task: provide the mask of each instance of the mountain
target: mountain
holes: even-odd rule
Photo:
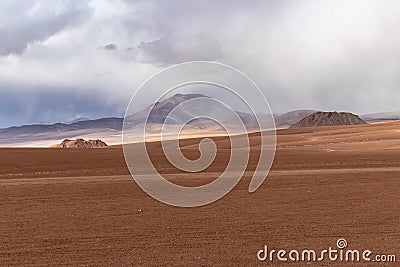
[[[316,110],[294,110],[296,111],[292,111],[279,115],[275,115],[275,122],[276,128],[288,128],[297,122],[306,117],[318,111]]]
[[[79,118],[72,121],[61,123],[55,123],[33,124],[0,129],[0,146],[48,146],[58,140],[84,137],[94,139],[100,138],[111,144],[121,143],[121,134],[123,122],[123,118],[113,117],[90,120],[86,118]],[[176,107],[185,101],[200,97],[208,97],[200,94],[178,94],[154,104],[145,109],[135,113],[127,117],[130,126],[133,130],[138,125],[145,122],[148,111],[150,114],[147,122],[153,125],[155,129],[160,129],[160,125],[166,120],[168,114]],[[208,120],[198,119],[190,123],[193,131],[205,131],[212,128],[214,132],[219,130],[215,125]],[[242,120],[248,129],[257,125],[254,116],[243,112],[236,112]],[[174,118],[173,123],[178,125],[183,122],[185,118],[192,117],[189,110],[181,110]],[[222,111],[215,107],[211,107],[197,106],[201,109],[207,108],[207,111],[211,114],[220,115]],[[134,133],[136,136],[143,133],[139,131]]]
[[[375,121],[394,120],[400,120],[400,111],[398,112],[394,112],[380,113],[368,114],[364,114],[360,116],[363,120],[368,122]]]
[[[149,114],[148,118],[147,123],[151,123],[162,124],[165,120],[170,112],[177,106],[182,103],[188,100],[200,97],[207,97],[201,94],[177,94],[173,96],[164,100],[151,105],[147,108],[141,111],[135,113],[128,117],[128,119],[131,123],[136,124],[146,121],[146,115]]]
[[[9,127],[9,128],[0,129],[0,141],[6,137],[16,137],[22,135],[27,135],[43,133],[50,133],[54,132],[65,133],[74,131],[78,130],[97,129],[103,129],[107,128],[117,130],[122,130],[122,124],[123,118],[118,118],[112,117],[110,118],[103,118],[99,119],[91,120],[80,121],[75,123],[69,124],[62,123],[46,124],[38,124],[18,126]]]
[[[123,118],[111,117],[109,118],[104,118],[92,120],[81,120],[77,122],[73,122],[70,124],[63,123],[43,124],[35,124],[9,127],[9,128],[0,129],[0,146],[16,146],[20,144],[27,144],[36,142],[40,140],[42,141],[51,140],[59,140],[67,138],[73,138],[81,136],[93,135],[97,134],[101,136],[115,134],[115,132],[120,132],[122,129]],[[47,143],[43,146],[47,146]]]
[[[320,126],[333,126],[346,125],[350,125],[367,124],[356,115],[351,113],[341,112],[316,112],[304,118],[290,127],[291,128],[313,127]]]
[[[159,102],[157,102],[144,110],[135,113],[127,117],[127,119],[130,123],[133,126],[146,121],[146,115],[149,114],[148,118],[147,123],[162,124],[164,123],[168,115],[175,108],[180,104],[188,100],[199,98],[207,98],[207,96],[200,94],[178,94]],[[171,118],[176,124],[182,123],[186,118],[191,117],[190,110],[180,110],[177,115]],[[253,115],[241,112],[236,111],[236,112],[245,124],[251,124],[256,121]],[[219,113],[218,107],[206,107],[200,106],[201,109],[207,108],[210,113],[214,112],[216,117],[218,117],[218,111]],[[194,123],[202,121],[203,120],[195,120]]]

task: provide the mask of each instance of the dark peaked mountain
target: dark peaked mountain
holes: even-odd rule
[[[291,126],[291,128],[311,127],[320,126],[333,126],[346,125],[350,125],[367,124],[356,115],[351,113],[341,112],[316,112],[304,118],[298,122]]]
[[[207,98],[207,96],[200,94],[176,94],[176,95],[156,103],[150,106],[146,109],[142,111],[137,112],[127,118],[130,123],[134,126],[135,125],[146,121],[146,116],[149,112],[147,123],[151,123],[160,124],[164,123],[167,117],[171,112],[172,110],[185,101],[197,98]],[[253,115],[241,112],[236,112],[245,124],[249,124],[255,122],[255,118]],[[176,116],[172,118],[178,124],[182,122],[182,118],[189,116],[190,118],[190,111],[186,110]],[[212,109],[213,107],[204,107],[199,108]],[[217,110],[215,110],[216,116],[218,118]]]
[[[201,97],[207,97],[200,94],[176,94],[176,95],[151,105],[144,110],[137,112],[133,114],[128,117],[129,122],[136,124],[141,123],[146,121],[147,114],[149,114],[148,118],[147,123],[164,123],[165,120],[170,112],[176,107],[180,104],[188,100]]]

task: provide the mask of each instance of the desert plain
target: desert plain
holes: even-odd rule
[[[212,204],[196,208],[179,208],[160,203],[143,192],[132,178],[126,166],[121,146],[91,149],[0,148],[0,266],[399,266],[394,263],[306,262],[259,262],[256,253],[266,245],[273,249],[309,249],[320,250],[335,246],[338,238],[345,238],[352,249],[369,249],[375,253],[396,255],[400,262],[400,121],[386,121],[354,126],[321,127],[278,130],[276,156],[269,176],[256,192],[250,194],[247,190],[256,162],[260,135],[250,134],[252,157],[246,173],[237,186],[226,196]],[[149,143],[149,148],[156,166],[169,180],[189,187],[207,183],[219,175],[226,163],[229,144],[228,137],[216,137],[215,141],[219,150],[215,162],[206,170],[195,175],[178,171],[166,162],[158,142]],[[182,151],[187,157],[198,157],[197,138],[180,141]]]

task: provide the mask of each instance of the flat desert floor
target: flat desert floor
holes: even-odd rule
[[[257,252],[266,245],[273,249],[298,250],[309,249],[320,250],[335,247],[338,238],[346,238],[349,249],[368,249],[380,254],[394,254],[400,262],[400,122],[385,122],[358,126],[279,130],[276,158],[269,176],[255,193],[250,194],[247,190],[256,159],[253,159],[245,175],[233,191],[217,202],[199,208],[177,208],[160,203],[144,193],[129,175],[120,146],[88,150],[33,149],[29,148],[0,149],[0,265],[5,266],[374,266],[398,266],[397,263],[384,263],[308,262],[295,263],[263,262],[257,261]],[[159,169],[172,181],[190,186],[207,183],[223,169],[227,156],[218,156],[215,163],[202,173],[189,175],[178,171],[164,162],[157,142],[149,145]],[[198,155],[196,140],[182,140],[181,145],[187,157]],[[225,137],[217,137],[216,144],[222,150],[230,148]],[[256,134],[251,136],[252,152],[256,155],[259,138]]]

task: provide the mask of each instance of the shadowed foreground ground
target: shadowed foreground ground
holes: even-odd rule
[[[148,196],[136,185],[126,169],[121,147],[89,150],[29,149],[0,149],[0,261],[2,266],[41,266],[45,265],[68,266],[353,266],[397,266],[396,264],[331,262],[299,263],[258,262],[255,254],[266,245],[273,249],[311,249],[320,250],[335,247],[337,238],[346,238],[350,249],[368,249],[381,254],[395,254],[400,262],[400,123],[390,123],[350,127],[333,127],[309,129],[283,130],[279,132],[277,153],[272,172],[259,190],[252,194],[247,193],[252,168],[230,194],[213,204],[198,208],[176,208],[159,203]],[[180,184],[191,185],[204,184],[217,175],[225,163],[225,157],[217,157],[217,162],[205,172],[191,176],[178,172],[163,161],[156,143],[149,146],[156,154],[153,158],[167,178]],[[191,157],[198,155],[194,140],[182,141],[185,155]],[[228,143],[224,138],[217,138],[218,147],[224,149]],[[252,136],[253,154],[257,152],[258,136]]]

